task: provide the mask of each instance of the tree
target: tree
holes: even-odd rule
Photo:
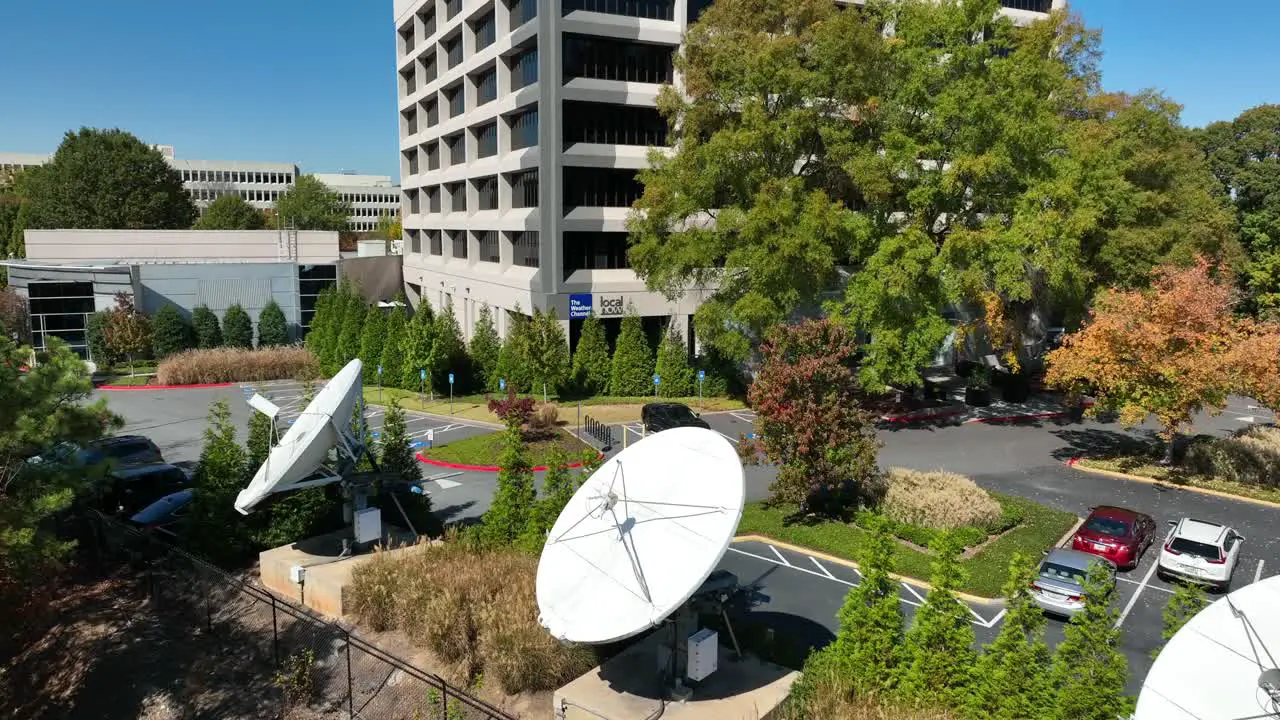
[[[322,289],[316,300],[315,311],[313,315],[304,341],[305,345],[317,358],[323,364],[326,354],[330,349],[334,315],[337,311],[337,289],[333,286],[329,286]]]
[[[770,489],[777,501],[799,504],[803,510],[837,514],[862,499],[879,477],[876,455],[879,447],[872,416],[859,407],[858,382],[854,368],[859,347],[849,331],[833,320],[810,320],[797,325],[778,326],[761,349],[763,361],[748,396],[758,415],[756,433],[764,439],[739,443],[745,447],[760,449],[769,460],[779,464],[778,475]]]
[[[421,466],[416,459],[406,428],[404,411],[394,399],[387,410],[382,429],[380,465],[383,472],[393,475],[407,483],[413,483],[422,479]]]
[[[970,691],[976,654],[973,648],[975,637],[969,610],[954,594],[964,580],[967,573],[960,564],[961,543],[952,532],[937,533],[930,549],[934,556],[930,581],[932,585],[923,604],[916,612],[913,625],[905,636],[904,659],[900,669],[899,693],[906,699],[929,706],[960,707]]]
[[[284,314],[278,303],[272,298],[259,313],[257,347],[270,347],[287,345],[289,341],[288,324]]]
[[[497,481],[497,488],[490,506],[483,515],[480,536],[483,542],[490,547],[510,546],[528,533],[528,527],[533,520],[537,500],[532,469],[527,454],[522,431],[532,410],[532,399],[517,399],[512,388],[505,401],[489,400],[489,408],[505,422],[502,450],[498,462],[500,469]]]
[[[623,318],[612,361],[609,389],[611,395],[624,397],[631,396],[642,396],[651,394],[653,389],[652,380],[654,365],[654,357],[643,330],[640,318],[635,313],[634,307],[629,306],[626,314]]]
[[[576,350],[573,355],[573,383],[577,391],[589,396],[604,393],[608,387],[611,373],[611,360],[607,341],[602,323],[592,312],[584,321]]]
[[[166,302],[156,313],[152,323],[152,345],[155,360],[162,360],[170,355],[190,349],[193,345],[192,330],[175,305]]]
[[[196,339],[196,344],[199,349],[213,349],[223,345],[221,326],[217,317],[206,305],[202,304],[194,308],[192,314],[192,323]]]
[[[1191,269],[1163,267],[1156,272],[1149,290],[1109,290],[1099,296],[1083,329],[1064,338],[1062,345],[1047,356],[1046,384],[1077,394],[1091,393],[1095,400],[1094,411],[1115,411],[1125,425],[1134,425],[1154,414],[1169,448],[1166,460],[1172,460],[1173,438],[1202,408],[1220,412],[1239,380],[1232,370],[1232,349],[1239,328],[1232,314],[1232,288],[1228,280],[1214,277],[1209,261],[1200,258]]]
[[[260,230],[266,226],[266,219],[263,213],[234,193],[218,197],[206,208],[194,225],[194,229],[201,230]]]
[[[377,382],[377,369],[382,359],[387,321],[385,313],[378,306],[372,306],[367,310],[360,340],[359,356],[363,364],[363,373],[365,384]]]
[[[407,389],[433,392],[432,381],[435,370],[435,322],[429,305],[423,300],[408,324],[402,348],[402,376],[399,381],[400,387]]]
[[[405,362],[404,349],[407,345],[408,323],[405,310],[403,305],[397,305],[387,317],[385,335],[380,365],[384,368],[380,383],[394,387],[403,387],[403,380],[405,376],[407,363]]]
[[[1115,584],[1112,570],[1101,562],[1091,563],[1084,583],[1085,609],[1073,617],[1065,628],[1065,638],[1056,648],[1051,668],[1055,707],[1051,717],[1084,720],[1114,720],[1119,717],[1127,717],[1131,709],[1129,700],[1124,694],[1128,675],[1126,658],[1119,650],[1120,629],[1116,626],[1117,612],[1113,607]]]
[[[298,177],[293,187],[276,199],[275,207],[277,214],[286,222],[292,222],[298,230],[316,230],[341,231],[346,229],[351,210],[350,204],[341,199],[339,194],[329,188],[312,175],[303,175]]]
[[[270,418],[263,414],[255,411],[251,414],[248,425],[248,437],[246,445],[246,475],[250,476],[266,461],[274,441],[272,434],[272,423]]]
[[[529,391],[542,391],[544,402],[548,399],[549,392],[558,392],[568,381],[571,369],[567,340],[554,309],[550,309],[545,312],[535,309],[534,315],[529,327],[527,351],[529,378],[532,384]]]
[[[248,314],[239,303],[234,303],[224,312],[222,327],[225,347],[251,349],[253,345],[253,331],[252,322]]]
[[[444,392],[448,391],[448,373],[455,373],[455,379],[467,365],[466,345],[462,338],[461,331],[451,302],[447,302],[439,314],[435,317],[433,334],[434,344],[431,356],[432,363],[430,372],[436,386]]]
[[[135,308],[133,296],[127,292],[120,292],[115,295],[116,307],[108,311],[107,321],[104,328],[104,341],[114,354],[126,357],[130,365],[130,374],[134,375],[133,368],[134,358],[150,351],[152,342],[150,320]]]
[[[348,307],[343,319],[343,323],[339,339],[336,367],[343,366],[360,355],[363,327],[368,307],[361,298],[350,298],[348,302]]]
[[[688,346],[683,336],[674,328],[669,328],[659,345],[655,373],[660,379],[659,394],[664,397],[688,397],[694,394],[694,372],[690,364]]]
[[[117,129],[105,130],[82,128],[77,132],[68,132],[50,161],[34,173],[24,175],[23,195],[29,199],[29,213],[26,219],[28,228],[143,229],[186,229],[191,227],[197,216],[196,206],[183,186],[181,173],[167,162],[160,152],[146,145],[130,133]]]
[[[520,540],[521,549],[535,554],[541,552],[548,533],[580,485],[581,471],[569,468],[571,457],[563,448],[556,446],[547,456],[545,463],[547,469],[544,475],[542,493],[533,508],[523,536]]]
[[[403,229],[401,219],[398,212],[393,214],[384,214],[379,216],[375,231],[378,236],[386,240],[388,249],[390,249],[390,242],[402,240],[403,234]]]
[[[227,401],[220,399],[210,404],[208,424],[204,434],[204,442],[193,482],[196,492],[192,506],[191,521],[185,530],[185,540],[193,547],[216,562],[227,563],[240,560],[252,547],[249,527],[234,509],[235,498],[244,485],[248,455],[244,447],[239,444]]]
[[[1188,622],[1210,603],[1203,587],[1196,583],[1188,581],[1175,582],[1175,590],[1168,600],[1162,616],[1161,648]],[[1158,650],[1152,653],[1153,657],[1158,654]]]
[[[109,316],[109,311],[96,311],[88,315],[86,321],[86,336],[91,358],[99,368],[115,364],[120,359],[107,344],[105,339],[106,335],[105,330]]]
[[[122,425],[122,420],[109,410],[105,398],[90,401],[93,389],[83,362],[60,339],[50,338],[46,349],[37,353],[36,362],[25,374],[19,369],[32,361],[29,349],[21,349],[8,336],[0,336],[0,407],[6,408],[0,415],[0,596],[5,596],[6,607],[10,612],[19,605],[7,595],[12,590],[23,593],[48,582],[48,570],[65,559],[75,544],[56,534],[53,519],[71,506],[75,497],[88,490],[100,469],[69,468],[54,463],[35,465],[25,461],[31,455],[66,441],[83,445]]]
[[[1052,718],[1049,679],[1050,652],[1045,641],[1045,622],[1043,613],[1026,591],[1035,577],[1035,565],[1016,552],[1010,561],[1007,581],[1004,588],[1006,611],[1000,631],[994,641],[986,647],[975,668],[973,691],[969,698],[967,714],[976,720],[1027,720]]]
[[[0,288],[0,332],[11,339],[15,339],[17,345],[29,344],[31,340],[31,329],[29,308],[27,300],[16,292],[12,287]]]
[[[535,383],[531,369],[530,355],[534,339],[534,325],[531,317],[523,314],[518,304],[509,315],[507,334],[501,345],[497,373],[500,379],[505,379],[508,387],[516,387],[528,392]]]
[[[468,351],[474,376],[473,381],[474,388],[483,392],[490,392],[498,390],[497,370],[502,347],[502,343],[495,328],[490,307],[484,303],[479,312]]]

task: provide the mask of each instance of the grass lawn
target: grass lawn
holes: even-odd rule
[[[130,365],[126,362],[112,365],[101,365],[97,369],[95,374],[111,376],[128,376],[130,373]],[[140,374],[144,373],[155,374],[158,365],[155,361],[143,360],[135,361],[132,369],[134,374]]]
[[[977,596],[998,597],[1008,574],[1008,565],[1013,554],[1020,552],[1029,560],[1040,558],[1043,550],[1052,546],[1075,524],[1077,518],[1070,513],[1046,507],[1025,499],[996,493],[990,493],[1006,510],[1019,513],[1023,519],[1021,524],[988,543],[972,556],[961,562],[969,577],[959,590]],[[763,503],[748,503],[738,529],[739,534],[757,534],[857,562],[868,533],[855,525],[834,521],[788,524],[785,519],[795,510],[784,506],[767,508]],[[927,581],[930,573],[931,555],[899,542],[896,547],[894,573]]]
[[[391,399],[398,399],[404,409],[493,423],[501,422],[487,408],[488,397],[484,395],[456,396],[451,406],[447,395],[441,398],[438,394],[433,402],[428,395],[424,401],[418,393],[400,389],[367,387],[363,390],[366,402],[373,404],[388,404]],[[639,422],[641,406],[655,399],[648,397],[623,398],[602,396],[579,400],[558,401],[553,395],[550,400],[557,402],[559,421],[563,424],[573,426],[578,424],[578,402],[582,404],[582,416],[589,415],[597,421],[608,423]],[[691,398],[661,398],[662,401],[683,402],[698,411],[706,412],[741,409],[745,406],[741,401],[723,398],[704,398],[700,405],[697,397]],[[523,395],[541,401],[542,395]]]
[[[489,433],[484,435],[468,437],[442,444],[438,443],[433,448],[420,450],[424,456],[436,460],[458,464],[491,466],[497,464],[503,448],[503,440],[502,433]],[[526,448],[531,464],[536,467],[545,465],[553,450],[558,447],[568,453],[576,463],[579,459],[579,455],[592,448],[567,432],[557,430],[553,436],[545,439],[527,443]]]
[[[1138,454],[1101,458],[1081,458],[1077,464],[1084,467],[1100,469],[1145,477],[1179,486],[1205,489],[1243,497],[1280,503],[1280,490],[1231,481],[1210,476],[1195,474],[1180,468],[1160,465],[1155,458],[1144,454]]]
[[[101,384],[112,386],[143,386],[148,384],[155,377],[152,375],[137,375],[131,376],[126,374],[124,375],[115,375],[106,377]]]

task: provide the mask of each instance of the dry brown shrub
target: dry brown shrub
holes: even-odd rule
[[[262,381],[314,377],[319,377],[319,362],[310,351],[300,346],[255,349],[223,348],[204,350],[192,350],[173,355],[160,362],[157,368],[157,383],[164,385],[179,385],[233,382]]]
[[[1253,427],[1229,437],[1199,438],[1187,449],[1184,465],[1192,472],[1242,484],[1274,487],[1280,485],[1280,429],[1269,427]]]
[[[353,612],[375,632],[386,631],[394,626],[398,590],[403,586],[405,564],[378,549],[369,560],[353,568],[348,601],[352,604]]]
[[[529,418],[528,427],[530,434],[536,436],[544,436],[550,434],[556,429],[558,422],[558,408],[555,403],[544,402],[538,404]]]
[[[957,716],[943,710],[905,707],[878,701],[875,697],[865,696],[855,697],[838,677],[831,675],[816,683],[811,694],[802,701],[787,701],[778,720],[958,720]]]
[[[881,508],[888,517],[896,521],[936,529],[950,529],[969,526],[986,526],[999,520],[1003,511],[1000,504],[969,478],[959,474],[943,471],[924,472],[893,467],[887,474],[887,485]]]

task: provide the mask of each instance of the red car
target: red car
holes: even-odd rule
[[[1094,508],[1072,538],[1071,548],[1103,557],[1113,562],[1118,568],[1129,569],[1136,567],[1143,553],[1152,543],[1155,536],[1156,524],[1150,516],[1139,512],[1112,506],[1099,506]]]

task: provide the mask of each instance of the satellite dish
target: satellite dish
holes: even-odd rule
[[[1280,659],[1280,618],[1275,611],[1280,605],[1280,575],[1248,585],[1221,598],[1198,613],[1171,638],[1157,657],[1146,677],[1136,705],[1134,720],[1195,720],[1275,717],[1280,715],[1280,673],[1276,669]]]
[[[355,405],[362,397],[362,362],[357,359],[351,361],[321,389],[273,449],[248,486],[238,494],[234,508],[247,516],[259,503],[272,494],[337,482],[342,479],[338,473],[327,473],[317,477],[317,473],[322,472],[330,450],[335,447],[349,458],[354,458],[363,440],[351,430],[350,423]],[[254,406],[270,416],[269,408],[259,403]]]
[[[595,644],[617,641],[656,627],[691,598],[721,560],[738,527],[744,504],[744,470],[734,447],[721,434],[704,428],[682,427],[659,432],[629,447],[605,463],[577,491],[551,529],[537,568],[536,594],[543,627],[561,641]]]

